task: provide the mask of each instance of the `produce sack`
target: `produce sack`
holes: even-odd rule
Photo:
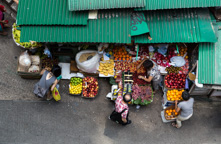
[[[85,72],[90,73],[96,73],[99,66],[99,62],[100,58],[99,53],[98,55],[97,51],[91,50],[85,50],[83,51],[82,51],[77,54],[75,59],[77,64],[78,69],[79,69]],[[82,54],[86,55],[84,54],[90,54],[88,55],[87,55],[87,59],[85,61],[81,62],[82,61],[82,57],[80,60],[80,58]],[[95,55],[92,54],[94,53]]]
[[[28,70],[31,65],[31,59],[27,51],[26,51],[20,55],[19,60],[19,64],[20,68],[24,71],[28,71]]]
[[[32,55],[34,56],[30,56],[32,64],[33,65],[40,65],[40,57],[37,55]]]
[[[35,73],[39,73],[40,71],[40,70],[39,66],[33,65],[28,69],[28,72]]]
[[[175,66],[173,67],[180,67],[184,66],[186,62],[183,57],[179,56],[175,56],[170,59],[171,63],[168,64]]]
[[[55,87],[53,91],[52,90],[52,95],[55,100],[57,101],[61,100],[61,97],[56,87]]]

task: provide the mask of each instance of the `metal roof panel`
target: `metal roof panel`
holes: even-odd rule
[[[87,11],[79,12],[70,12],[68,9],[68,1],[66,0],[20,0],[19,2],[17,16],[17,24],[20,25],[87,25],[88,16],[88,12]]]
[[[99,11],[98,15],[98,19],[94,20],[89,20],[87,26],[22,26],[21,29],[21,42],[27,42],[31,40],[39,42],[70,42],[101,43],[131,43],[130,28],[130,18],[131,10],[113,11]]]
[[[166,9],[170,9],[187,8],[197,8],[208,7],[212,7],[221,6],[221,0],[145,0],[146,2],[146,6],[142,8],[138,8],[137,10],[153,10]]]
[[[129,8],[144,7],[145,5],[145,1],[147,0],[68,0],[69,10],[71,11],[88,10],[108,9],[121,8]]]
[[[198,77],[199,83],[206,84],[210,84],[221,85],[221,62],[220,64],[221,56],[221,24],[220,22],[216,24],[219,29],[217,32],[218,42],[214,43],[201,43],[199,46],[199,53],[198,70]]]
[[[181,9],[177,10],[166,10],[150,11],[146,11],[144,12],[146,19],[150,32],[150,34],[153,39],[150,41],[147,36],[146,34],[134,37],[135,43],[176,43],[183,42],[187,43],[202,42],[215,42],[217,41],[209,13],[209,9]]]

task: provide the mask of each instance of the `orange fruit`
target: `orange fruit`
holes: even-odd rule
[[[174,110],[171,109],[168,111],[172,112]]]
[[[176,112],[174,108],[173,112]]]
[[[169,117],[171,114],[172,113],[168,113]]]

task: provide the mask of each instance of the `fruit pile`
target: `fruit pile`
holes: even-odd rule
[[[168,119],[176,118],[178,115],[178,113],[174,110],[176,109],[167,109],[169,110],[165,110],[165,118]]]
[[[140,75],[145,77],[146,75],[146,73],[139,73],[141,74],[134,73],[133,76],[133,84],[143,85],[150,84],[142,79],[139,79],[138,76]]]
[[[101,72],[99,73],[104,75],[107,76],[110,74],[110,75],[114,75],[114,62],[111,58],[111,60],[103,61],[100,62],[100,65],[98,71]]]
[[[141,73],[145,73],[146,71],[146,70],[142,64],[141,66],[138,70],[137,68],[137,73],[140,74]],[[135,65],[138,66],[141,62],[143,60],[139,60],[135,62]]]
[[[151,87],[147,86],[139,86],[136,84],[137,85],[133,85],[132,88],[133,91],[132,96],[133,99],[135,104],[138,104],[145,105],[149,104],[152,99],[152,91]]]
[[[70,84],[73,86],[75,86],[81,84],[82,84],[82,78],[74,77],[72,77],[71,80]]]
[[[80,78],[78,78],[74,77],[76,78],[71,78],[69,90],[69,93],[74,95],[78,95],[82,93],[82,79]]]
[[[124,71],[122,72],[127,72],[129,69],[129,62],[125,61],[117,61],[119,62],[115,62],[115,70],[119,71],[120,70]]]
[[[184,66],[181,67],[182,71],[181,70],[181,74],[188,74],[189,72],[189,60],[187,59],[185,59],[186,62]]]
[[[180,91],[173,89],[175,90],[168,90],[167,93],[167,100],[169,101],[182,100],[182,94],[184,90],[180,90]]]
[[[157,65],[159,65],[165,67],[168,65],[169,61],[168,57],[163,57],[165,56],[161,54],[157,52],[156,52],[153,57],[152,60],[153,61],[157,63]]]
[[[54,64],[55,65],[58,65],[58,59],[52,59],[45,56],[46,57],[42,58],[42,68],[46,68],[47,67],[52,68]]]
[[[179,50],[179,54],[176,55],[178,56],[182,56],[182,58],[185,54],[186,52],[187,54],[187,48],[181,47]],[[186,56],[185,59],[188,59],[188,56]]]
[[[97,95],[98,91],[99,88],[97,79],[96,79],[92,77],[87,77],[83,79],[83,97],[92,98],[93,98]]]
[[[185,87],[185,83],[186,75],[184,74],[179,74],[171,73],[165,77],[165,84],[167,88],[178,89],[184,88]]]
[[[171,67],[167,67],[165,70],[170,74],[171,73],[180,73],[178,72],[182,69],[179,67],[169,66]]]
[[[130,72],[134,73],[135,71],[136,73],[137,67],[136,63],[132,62],[130,63],[129,64],[129,68]]]
[[[176,48],[174,47],[170,47],[168,50],[168,54],[167,57],[169,61],[172,57],[176,56],[175,52],[176,50]]]
[[[132,57],[132,56],[129,55],[126,50],[124,46],[120,47],[116,47],[113,49],[114,55],[115,60],[124,61],[128,61],[133,58]]]
[[[15,22],[13,25],[13,29],[12,34],[13,32],[13,37],[16,43],[25,48],[33,48],[42,47],[42,44],[40,43],[38,43],[34,41],[29,42],[25,42],[21,43],[20,40],[21,31],[17,29],[19,26],[16,26]]]

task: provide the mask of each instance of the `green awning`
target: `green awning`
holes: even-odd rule
[[[135,41],[135,43],[182,43],[180,42],[187,43],[212,42],[216,42],[217,40],[213,26],[211,20],[210,13],[208,9],[181,9],[177,10],[168,10],[148,11],[144,12],[150,32],[150,34],[153,39],[150,41],[147,36],[146,34],[140,36],[132,37]]]
[[[146,2],[146,6],[142,8],[138,8],[138,10],[153,10],[166,9],[170,9],[187,8],[195,8],[210,7],[214,7],[221,6],[221,0],[145,0]]]
[[[87,11],[79,12],[70,12],[68,9],[68,1],[66,0],[19,0],[18,10],[17,15],[17,24],[20,25],[87,25],[88,16],[88,12]]]
[[[99,11],[98,15],[98,19],[94,20],[89,20],[87,26],[39,26],[41,25],[35,26],[22,26],[21,29],[21,42],[29,42],[30,40],[40,42],[77,42],[82,43],[80,42],[89,43],[131,43],[130,26],[130,18],[131,10],[124,10],[118,11],[113,10],[109,11]]]
[[[217,26],[219,30],[217,31],[218,41],[217,43],[203,43],[199,45],[199,53],[198,70],[198,77],[199,83],[206,84],[208,84],[221,85],[221,46],[221,22],[220,22],[215,26]]]
[[[145,5],[145,1],[147,0],[68,0],[69,10],[72,11],[89,10],[107,9],[124,8],[131,8],[144,7]]]

